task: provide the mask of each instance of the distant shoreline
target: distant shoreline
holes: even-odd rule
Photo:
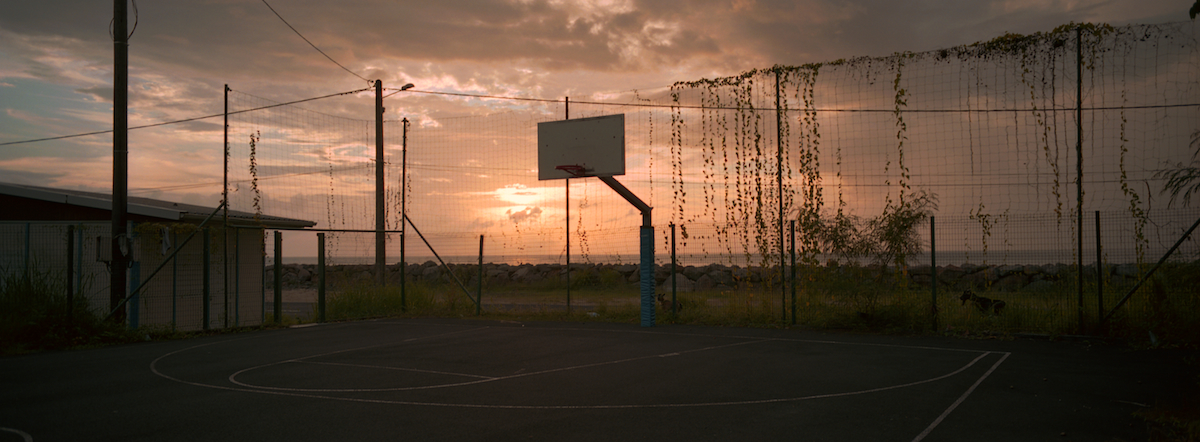
[[[1075,264],[1077,259],[1071,251],[1042,250],[1038,251],[990,251],[986,254],[981,251],[938,251],[936,258],[939,267],[947,265],[1026,265]],[[725,265],[758,266],[763,260],[756,255],[725,255],[677,254],[677,263],[682,266],[704,266],[712,264]],[[484,255],[484,264],[506,264],[515,266],[525,264],[566,264],[565,256],[528,256]],[[572,264],[639,264],[638,255],[593,255],[587,256],[573,255],[570,260]],[[353,257],[327,257],[327,265],[373,265],[376,260],[373,256]],[[1137,263],[1136,256],[1112,253],[1106,250],[1104,262],[1108,264]],[[445,263],[462,264],[478,264],[479,256],[442,256]],[[282,264],[295,264],[314,265],[318,263],[317,257],[285,256]],[[928,252],[908,258],[909,266],[932,265],[932,257]],[[420,264],[430,261],[438,261],[433,256],[409,256],[404,259],[410,264]],[[661,265],[669,263],[671,255],[657,251],[654,264]],[[1094,251],[1085,250],[1083,265],[1096,263]],[[399,255],[388,255],[387,260],[388,265],[399,264]],[[1160,256],[1149,252],[1143,260],[1154,263]],[[830,260],[825,256],[818,256],[819,263],[824,264]],[[777,265],[779,257],[774,255],[770,265]],[[274,262],[268,258],[268,264]]]

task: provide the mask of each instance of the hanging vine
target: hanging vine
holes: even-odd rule
[[[1132,187],[1128,179],[1127,163],[1126,159],[1129,152],[1128,146],[1127,129],[1128,120],[1125,109],[1128,104],[1126,63],[1122,63],[1120,76],[1121,86],[1121,98],[1119,144],[1120,154],[1119,161],[1120,185],[1123,193],[1129,201],[1128,209],[1134,220],[1135,252],[1137,263],[1145,263],[1145,255],[1148,243],[1145,233],[1145,229],[1148,222],[1148,215],[1142,207],[1140,196]],[[1127,57],[1131,49],[1127,39],[1117,39],[1117,41],[1124,42],[1121,46],[1123,56]]]
[[[262,203],[261,193],[258,184],[258,171],[256,147],[261,138],[261,131],[256,131],[250,134],[249,139],[250,154],[249,157],[249,172],[251,176],[251,186],[253,194],[252,204],[255,212],[254,219],[257,224],[261,221],[262,211],[261,201]]]
[[[901,207],[906,207],[906,191],[910,189],[909,184],[911,178],[909,169],[905,162],[904,144],[907,139],[907,124],[904,119],[903,109],[907,107],[907,89],[900,86],[902,78],[905,59],[912,58],[912,53],[907,52],[894,54],[895,62],[894,68],[895,76],[893,81],[894,101],[894,110],[897,145],[897,167],[899,174],[899,193],[897,205]],[[885,174],[890,164],[890,160],[885,167]],[[889,193],[887,203],[892,204]],[[890,181],[886,183],[891,185]]]
[[[672,170],[672,183],[674,208],[672,217],[680,228],[680,235],[683,240],[683,245],[686,246],[688,237],[685,210],[687,193],[684,184],[683,149],[683,139],[682,135],[685,127],[679,102],[679,95],[677,91],[672,91],[671,120],[671,134],[670,147]]]
[[[820,125],[817,118],[815,91],[817,78],[822,64],[810,64],[798,68],[794,71],[800,83],[797,89],[797,95],[803,106],[802,113],[799,120],[801,124],[798,162],[802,183],[801,204],[798,211],[798,223],[802,233],[800,240],[802,262],[809,265],[817,264],[817,255],[821,252],[819,234],[822,230],[821,212],[824,204],[823,197],[823,185],[820,167]]]
[[[713,241],[727,256],[737,255],[756,266],[771,266],[783,241],[776,223],[785,215],[798,220],[797,238],[802,260],[812,263],[823,254],[832,258],[870,255],[850,239],[870,236],[869,228],[913,227],[935,206],[937,195],[921,187],[928,185],[968,187],[950,192],[958,200],[969,198],[961,207],[982,230],[984,250],[1012,244],[994,242],[995,229],[1015,208],[996,204],[992,199],[1030,197],[1027,206],[1053,213],[1060,227],[1081,204],[1067,187],[1074,173],[1075,81],[1121,100],[1106,116],[1101,92],[1084,94],[1098,110],[1077,124],[1091,125],[1093,134],[1084,136],[1083,147],[1097,148],[1110,141],[1119,153],[1101,164],[1119,170],[1122,206],[1135,218],[1140,260],[1145,240],[1146,198],[1135,188],[1138,170],[1129,168],[1138,153],[1130,140],[1139,128],[1131,124],[1129,86],[1121,70],[1110,89],[1104,73],[1123,63],[1103,54],[1121,48],[1105,40],[1108,34],[1137,30],[1121,39],[1128,44],[1155,38],[1156,26],[1130,27],[1115,31],[1110,25],[1071,24],[1033,35],[1006,34],[988,41],[922,53],[899,52],[887,57],[857,57],[826,63],[752,70],[732,76],[672,85],[671,124],[672,219],[682,226],[700,221],[713,223]],[[924,99],[926,77],[917,70],[930,64],[959,64],[960,109],[953,106],[922,109],[914,99]],[[966,183],[938,183],[959,171],[926,170],[929,144],[945,143],[951,147],[959,140]],[[863,110],[882,116],[890,112],[889,146],[863,155],[847,149],[869,136],[850,133],[884,129],[878,126],[855,127]],[[858,176],[844,174],[877,169],[882,164],[885,190],[877,193]],[[687,89],[697,90],[699,120],[686,125],[683,100]],[[938,126],[924,126],[928,122],[960,125],[959,134],[926,143],[925,137],[940,135]],[[838,202],[826,210],[823,178],[834,176]],[[701,180],[702,201],[687,201],[686,180]],[[1074,79],[1076,31],[1082,48],[1083,77]],[[769,110],[772,90],[780,117],[775,127],[761,119]],[[861,206],[874,207],[883,198],[881,212],[859,218],[850,211]],[[683,139],[697,129],[698,155],[690,156]],[[994,185],[1021,186],[1021,195],[1010,196]],[[901,272],[907,266],[903,255],[890,255]],[[1087,191],[1096,192],[1107,178],[1100,178]],[[1007,182],[1007,176],[1022,176],[1024,183]],[[817,91],[817,79],[834,82]],[[1119,137],[1102,138],[1105,131],[1120,132]],[[827,111],[816,103],[830,97]],[[852,172],[843,169],[856,157]],[[824,132],[834,130],[832,145]],[[698,167],[691,167],[683,161],[698,161]],[[777,136],[763,134],[767,130],[777,130]],[[1098,166],[1092,174],[1108,173]]]

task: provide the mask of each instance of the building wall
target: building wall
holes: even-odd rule
[[[0,281],[10,281],[27,274],[38,282],[47,285],[65,296],[67,287],[71,287],[76,297],[86,298],[90,311],[105,316],[109,303],[109,273],[105,263],[97,260],[97,238],[108,238],[112,223],[96,222],[78,222],[74,223],[58,222],[26,221],[18,222],[0,221]],[[74,241],[74,253],[68,254],[68,241]],[[73,267],[72,275],[67,275],[68,259]],[[68,225],[74,225],[74,232],[69,235]]]
[[[129,325],[196,330],[204,329],[203,235],[199,233],[185,245],[180,245],[197,228],[193,224],[140,222],[131,224],[130,232],[135,242],[129,273],[130,288],[146,285],[125,307]],[[69,281],[76,296],[86,298],[90,312],[102,317],[109,313],[109,271],[106,262],[111,222],[76,222],[54,221],[24,222],[0,221],[0,281],[27,273],[57,288],[64,294]],[[226,259],[224,229],[212,228],[208,239],[210,271],[208,328],[219,328],[262,324],[263,318],[262,265],[263,230],[230,229],[229,253]],[[68,258],[72,261],[74,272],[67,276]],[[181,248],[174,260],[167,259],[176,248]],[[68,242],[74,242],[74,253],[68,254]],[[75,225],[74,233],[68,236],[68,225]],[[226,273],[230,287],[226,290]]]
[[[203,263],[205,240],[204,232],[199,232],[186,244],[181,244],[196,228],[189,224],[160,225],[142,224],[136,228],[142,254],[140,280],[145,280],[169,255],[174,248],[180,248],[176,262],[167,262],[159,272],[149,283],[145,296],[139,296],[138,325],[167,325],[174,323],[178,330],[199,330],[205,328]],[[209,261],[207,328],[212,329],[256,325],[262,324],[263,315],[262,292],[262,231],[250,229],[229,229],[227,237],[225,229],[209,228],[207,237]],[[163,237],[170,237],[169,243],[164,247]]]

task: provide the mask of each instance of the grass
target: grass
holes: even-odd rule
[[[0,356],[59,350],[84,349],[152,340],[185,339],[198,336],[233,333],[279,327],[269,322],[263,326],[184,332],[165,325],[152,325],[131,329],[122,323],[103,320],[103,312],[93,311],[83,296],[68,297],[61,275],[40,271],[7,272],[0,275]],[[87,293],[87,289],[79,289],[79,293]]]
[[[957,291],[943,288],[938,293],[936,331],[930,309],[930,289],[906,286],[890,275],[880,277],[863,268],[820,269],[798,284],[796,325],[808,328],[849,330],[901,334],[943,334],[957,336],[1007,336],[1018,333],[1057,336],[1082,334],[1107,337],[1142,346],[1200,346],[1200,279],[1200,264],[1173,264],[1164,268],[1100,329],[1094,286],[1085,286],[1083,327],[1078,320],[1080,305],[1073,277],[1033,291],[998,292],[977,288],[976,294],[1007,301],[1003,314],[987,314],[960,302]],[[571,312],[567,312],[566,284],[558,279],[527,284],[484,287],[484,317],[512,319],[533,318],[546,320],[640,322],[639,288],[620,277],[597,272],[572,279]],[[336,320],[396,316],[436,316],[463,317],[475,315],[474,301],[453,284],[408,283],[406,307],[402,309],[398,286],[381,288],[368,284],[351,285],[335,291],[330,297],[327,319]],[[676,314],[658,309],[658,323],[764,327],[791,327],[790,298],[778,286],[753,288],[681,292],[676,295],[683,308]],[[1109,311],[1130,288],[1132,284],[1114,285],[1105,282],[1105,308]],[[788,317],[784,316],[785,301],[787,297]]]
[[[123,325],[104,321],[94,312],[90,311],[86,300],[81,296],[68,300],[65,287],[59,282],[63,279],[50,274],[36,271],[23,272],[9,272],[0,277],[0,354],[17,354],[37,351],[94,346],[136,340],[137,333],[128,331]]]

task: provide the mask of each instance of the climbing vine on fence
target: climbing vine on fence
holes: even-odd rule
[[[1014,206],[995,203],[991,198],[1006,196],[993,185],[1036,186],[1028,205],[1054,212],[1059,226],[1082,208],[1069,183],[1080,178],[1074,169],[1078,123],[1092,128],[1083,135],[1084,149],[1114,143],[1113,165],[1119,173],[1120,194],[1134,220],[1140,258],[1145,241],[1146,200],[1137,190],[1128,161],[1132,151],[1126,110],[1130,87],[1124,73],[1134,47],[1146,41],[1170,40],[1169,26],[1135,25],[1117,28],[1108,25],[1070,23],[1046,32],[1024,35],[1008,33],[990,40],[927,52],[898,52],[886,57],[857,57],[822,63],[755,69],[727,77],[675,83],[671,89],[673,220],[682,226],[702,220],[714,224],[715,241],[727,256],[738,254],[763,266],[771,265],[783,241],[776,227],[786,219],[797,220],[797,239],[801,260],[812,265],[819,257],[863,258],[867,252],[851,238],[865,239],[872,223],[888,222],[914,227],[936,206],[938,193],[923,187],[941,174],[967,176],[972,182],[947,186],[982,230],[971,242],[982,242],[985,254],[996,223],[1008,217]],[[963,150],[961,170],[943,170],[929,166],[930,148],[923,138],[947,125],[952,120],[965,132],[935,147]],[[857,132],[877,130],[860,124],[890,110],[892,148],[844,154],[842,135],[864,145],[874,141]],[[875,216],[858,216],[847,212],[843,179],[855,180],[854,210],[875,206]],[[943,92],[959,102],[926,110],[928,88],[959,89]],[[959,83],[933,78],[923,71],[940,65],[945,73],[958,66]],[[1082,121],[1076,121],[1077,85],[1094,110]],[[689,143],[698,143],[699,171],[685,168]],[[682,102],[685,92],[697,92],[699,111]],[[703,192],[701,203],[688,202],[687,188]],[[826,204],[824,192],[837,186],[837,201]],[[844,174],[849,155],[855,155],[854,176]],[[890,94],[890,109],[880,109],[879,93]],[[1097,141],[1105,129],[1120,132],[1118,137]],[[1016,154],[1007,158],[997,157],[996,145]],[[890,264],[905,268],[906,258],[893,255]],[[863,203],[863,195],[880,197],[882,204]],[[1022,173],[1025,183],[1002,181]],[[920,252],[919,248],[892,247],[892,251]],[[854,108],[857,103],[874,103],[875,109]],[[704,208],[699,214],[688,214],[689,205]],[[685,180],[703,180],[700,186],[685,186]],[[1106,101],[1121,97],[1116,109]],[[920,126],[935,120],[939,127]],[[775,128],[768,121],[779,114]],[[699,130],[696,141],[686,136]],[[838,104],[817,103],[826,98]],[[1103,91],[1117,91],[1106,99]],[[782,177],[783,190],[774,182]]]
[[[252,204],[255,212],[254,222],[259,222],[262,214],[262,201],[261,194],[258,183],[259,180],[256,148],[261,139],[261,132],[255,131],[249,135],[249,172],[251,176],[251,186],[253,194]]]

